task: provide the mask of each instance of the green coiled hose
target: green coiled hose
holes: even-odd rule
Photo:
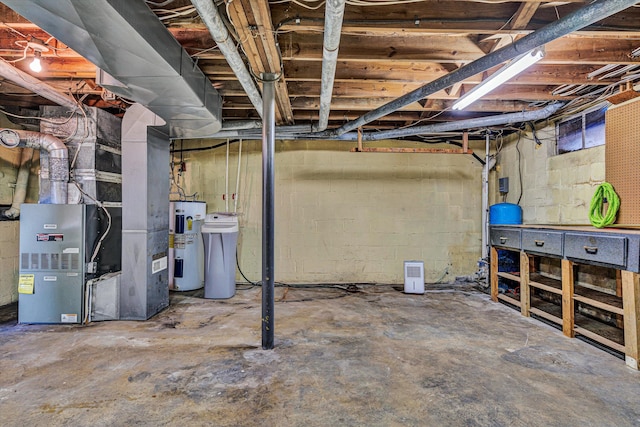
[[[598,228],[602,228],[614,223],[620,206],[620,200],[613,187],[609,182],[604,182],[598,186],[591,201],[589,214],[589,218],[592,225]],[[604,217],[602,213],[603,204],[606,199],[608,207]]]

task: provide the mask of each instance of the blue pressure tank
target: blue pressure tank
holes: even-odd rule
[[[489,223],[493,225],[504,224],[522,224],[522,210],[519,205],[510,203],[501,203],[490,206],[489,219]]]
[[[492,225],[511,225],[522,224],[522,210],[519,205],[510,203],[501,203],[490,206],[489,217],[489,223]],[[498,272],[515,272],[520,270],[520,253],[513,251],[498,249]],[[498,285],[499,287],[499,292],[503,293],[511,289],[511,292],[518,292],[514,286],[506,280],[500,277]]]

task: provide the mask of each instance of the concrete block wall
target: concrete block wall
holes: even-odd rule
[[[517,144],[517,138],[506,143],[499,155],[497,172],[492,174],[495,181],[501,177],[510,177],[510,191],[506,202],[516,203],[520,194],[519,169],[522,173],[522,195],[521,204],[523,211],[523,223],[528,224],[563,224],[572,225],[589,224],[588,213],[591,199],[598,185],[605,180],[605,153],[604,146],[596,147],[555,156],[555,128],[550,126],[536,133],[542,145],[536,144],[531,133],[524,133]],[[493,203],[501,202],[495,185],[496,190],[493,194]],[[516,143],[521,154],[519,166]]]
[[[470,275],[476,271],[481,242],[481,165],[470,156],[438,154],[405,154],[349,153],[352,144],[343,142],[309,141],[276,141],[276,280],[289,283],[345,283],[356,282],[403,283],[403,260],[423,260],[425,264],[425,281],[432,282],[441,278],[446,270],[449,274],[443,280],[449,280],[458,275]],[[261,273],[261,154],[259,141],[244,141],[239,204],[241,230],[239,255],[241,267],[249,279],[259,282]],[[181,178],[186,193],[198,192],[201,200],[207,201],[208,212],[220,212],[226,209],[222,196],[225,190],[225,147],[213,150],[183,154],[188,169]],[[238,144],[231,145],[229,192],[233,194],[235,187]],[[210,141],[191,141],[189,147],[213,145]]]
[[[19,241],[19,221],[0,221],[0,306],[2,306],[17,301],[18,297],[17,290],[18,277]]]
[[[0,221],[0,306],[17,301],[17,288],[19,245],[19,221]],[[0,205],[12,205],[14,191],[21,155],[21,149],[8,149],[0,146]],[[39,153],[35,150],[33,159],[26,201],[30,203],[38,202],[38,177]],[[4,114],[0,114],[0,127],[19,128],[9,120]]]

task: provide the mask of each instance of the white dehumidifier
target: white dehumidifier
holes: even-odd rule
[[[404,292],[414,294],[424,294],[424,263],[421,261],[404,261]]]

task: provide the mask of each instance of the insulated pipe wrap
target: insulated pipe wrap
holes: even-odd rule
[[[328,123],[338,55],[345,5],[345,0],[330,0],[326,2],[325,17],[321,84],[319,119],[317,126],[314,127],[314,131],[323,131],[328,127]]]

